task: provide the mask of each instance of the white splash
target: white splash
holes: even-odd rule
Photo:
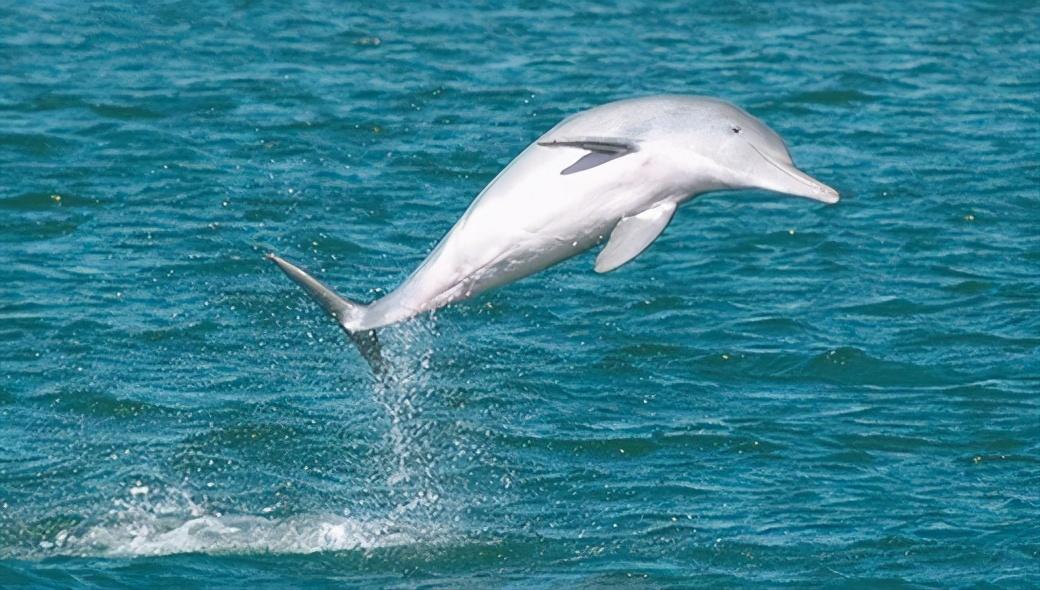
[[[162,501],[152,501],[139,494],[130,494],[129,498],[114,500],[115,508],[99,523],[61,531],[51,539],[38,544],[47,556],[58,555],[128,557],[195,553],[218,554],[250,553],[301,554],[332,551],[364,550],[439,541],[447,536],[430,525],[413,523],[395,510],[381,518],[367,518],[329,514],[296,515],[280,518],[262,516],[209,513],[193,502],[187,494],[177,489],[164,489]]]
[[[308,553],[365,549],[413,544],[417,542],[417,531],[408,531],[389,521],[365,521],[331,515],[325,516],[301,516],[278,520],[253,516],[205,515],[186,519],[157,518],[111,526],[95,526],[79,536],[66,535],[61,545],[55,548],[57,553],[83,555],[87,554],[124,557],[165,555],[181,553],[204,553],[209,554],[232,553]]]

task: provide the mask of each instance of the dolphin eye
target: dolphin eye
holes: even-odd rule
[[[732,125],[731,130],[734,134],[740,134],[742,130],[743,129],[739,126],[733,126]]]

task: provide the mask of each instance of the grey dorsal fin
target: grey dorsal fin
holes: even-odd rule
[[[656,239],[669,223],[676,208],[676,202],[664,201],[636,215],[622,218],[614,228],[606,245],[596,258],[595,271],[601,273],[609,272],[632,260],[648,247]]]
[[[574,163],[561,171],[561,175],[567,175],[590,169],[639,150],[636,143],[630,140],[609,138],[583,138],[578,139],[556,140],[541,142],[537,145],[548,147],[568,147],[586,150],[589,152]]]

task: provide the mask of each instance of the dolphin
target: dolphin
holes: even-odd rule
[[[306,272],[273,253],[266,255],[335,319],[378,373],[381,361],[375,330],[518,280],[574,256],[606,240],[595,261],[595,272],[607,273],[636,258],[666,229],[678,206],[703,193],[727,190],[762,189],[832,204],[839,200],[838,192],[796,168],[784,141],[762,122],[738,107],[717,98],[694,96],[651,96],[612,102],[569,116],[527,147],[488,184],[417,269],[397,289],[367,305],[345,299]]]

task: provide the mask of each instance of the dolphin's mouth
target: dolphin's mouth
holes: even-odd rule
[[[771,177],[763,184],[762,188],[774,191],[812,199],[829,204],[837,203],[840,198],[839,194],[836,190],[806,174],[792,165],[779,162],[764,153],[752,144],[749,144],[765,161],[782,174]]]

